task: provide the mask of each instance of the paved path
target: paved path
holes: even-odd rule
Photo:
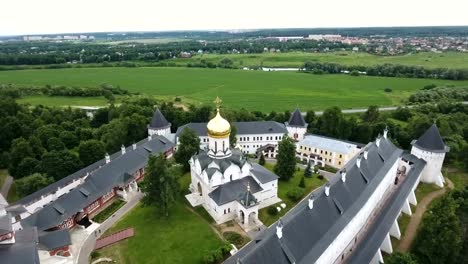
[[[123,216],[137,205],[143,196],[143,193],[138,192],[122,207],[109,218],[101,224],[97,230],[100,230],[101,232],[99,236],[101,235],[114,224]],[[76,263],[81,264],[89,264],[89,257],[94,248],[97,237],[91,233],[86,240],[78,253],[78,259]]]
[[[7,199],[8,193],[13,182],[13,178],[9,175],[6,177],[0,192],[5,199]]]
[[[379,111],[393,111],[397,109],[399,107],[403,107],[412,108],[418,106],[416,105],[403,105],[399,106],[393,106],[383,107],[379,107]],[[363,113],[367,111],[367,108],[360,108],[358,109],[343,109],[342,112],[345,113]],[[315,115],[322,115],[324,111],[317,111],[316,110]],[[468,101],[463,101],[465,102],[460,102],[463,104],[468,104]],[[302,115],[306,116],[306,112],[302,112]]]
[[[406,252],[410,249],[411,245],[414,240],[415,236],[416,236],[418,227],[427,208],[432,201],[436,198],[441,196],[449,189],[453,189],[454,186],[450,179],[446,178],[447,183],[447,187],[434,191],[425,196],[418,204],[415,213],[411,217],[410,221],[404,234],[399,244],[398,245],[397,250],[401,252]]]

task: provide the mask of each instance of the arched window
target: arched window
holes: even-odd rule
[[[217,141],[215,141],[215,154],[217,151]]]
[[[225,142],[224,139],[222,143],[224,144],[222,144],[223,146],[223,152],[225,149]]]

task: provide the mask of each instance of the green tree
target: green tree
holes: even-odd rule
[[[47,149],[50,151],[60,151],[65,149],[65,145],[60,139],[56,137],[51,137],[53,138],[48,139],[47,144]]]
[[[180,143],[174,156],[176,161],[183,166],[183,170],[187,172],[190,170],[190,166],[188,162],[193,155],[197,153],[200,148],[200,142],[199,138],[193,129],[185,128],[180,135],[179,140]]]
[[[309,161],[306,168],[304,171],[304,177],[308,177],[308,178],[312,177],[312,171],[311,164]]]
[[[16,170],[20,162],[27,157],[33,157],[35,156],[31,147],[28,141],[23,138],[18,138],[13,141],[12,146],[10,153],[10,161],[9,172],[10,172],[12,176],[16,178]]]
[[[22,197],[23,197],[33,193],[49,185],[54,182],[53,178],[49,177],[45,177],[47,176],[39,173],[35,173],[31,175],[20,179],[19,179],[15,181],[16,190],[21,198]]]
[[[277,162],[274,169],[275,173],[283,180],[288,181],[293,175],[295,171],[296,163],[296,156],[295,158],[296,149],[294,141],[292,139],[285,135],[278,145],[278,149]]]
[[[60,133],[59,137],[61,141],[65,144],[66,148],[71,149],[72,149],[78,145],[79,143],[78,137],[75,134],[75,133],[68,131],[64,131]]]
[[[231,124],[231,131],[229,136],[230,146],[232,148],[234,148],[237,143],[237,136],[236,138],[237,133],[237,129],[235,125]]]
[[[323,114],[319,119],[318,122],[319,133],[330,137],[343,138],[350,133],[351,127],[349,127],[342,112],[340,108],[336,107],[332,107],[325,110]]]
[[[82,167],[82,163],[77,155],[67,150],[60,151],[53,151],[45,153],[42,158],[42,165],[41,163],[42,171],[49,176],[54,178],[55,182],[63,178],[76,171]]]
[[[259,164],[263,166],[264,166],[266,161],[265,162],[265,158],[263,154],[262,152],[259,158]]]
[[[28,157],[26,157],[21,161],[17,167],[16,172],[16,178],[19,178],[27,176],[32,174],[35,172],[39,171],[40,167],[40,162],[34,158]]]
[[[418,264],[418,263],[415,258],[415,257],[408,253],[395,252],[389,256],[385,259],[385,263],[388,264]]]
[[[301,177],[301,179],[298,185],[299,187],[304,188],[306,187],[305,182],[305,177]]]
[[[81,142],[78,148],[79,157],[84,166],[86,166],[104,158],[106,152],[105,149],[104,145],[101,141],[95,140],[87,140],[89,141],[85,141]]]
[[[146,205],[154,205],[159,208],[161,213],[167,217],[169,214],[169,209],[175,202],[179,187],[174,170],[170,170],[166,159],[163,155],[155,156],[151,155],[148,160],[148,164],[145,171],[145,177],[143,182],[141,188],[145,194],[143,198],[143,203]]]
[[[458,205],[451,195],[448,194],[435,201],[423,219],[421,227],[416,238],[413,253],[417,258],[419,263],[436,264],[452,264],[459,263],[459,256],[463,245],[462,240],[462,232],[459,220],[456,213]]]
[[[372,106],[369,106],[366,112],[364,113],[363,118],[364,121],[372,123],[373,122],[377,121],[378,118],[380,113],[379,114],[379,110],[378,106],[374,105],[370,105]]]

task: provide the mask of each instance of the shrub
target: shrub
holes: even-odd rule
[[[437,87],[437,85],[433,84],[428,84],[430,85],[425,85],[423,88],[423,90],[430,90]]]
[[[317,178],[321,180],[325,179],[324,178],[323,175],[318,175]]]
[[[298,187],[294,187],[294,188],[290,190],[287,192],[287,196],[290,200],[294,202],[299,201],[302,197],[304,193],[304,191],[303,189]]]
[[[305,177],[302,177],[300,181],[298,186],[302,188],[303,188],[307,187],[305,185]]]
[[[100,252],[94,251],[91,252],[91,257],[92,259],[96,259],[100,257],[101,256]]]
[[[203,258],[204,263],[208,264],[212,264],[219,263],[229,254],[231,247],[229,244],[226,244],[216,249],[206,252]]]
[[[278,211],[275,206],[271,206],[267,208],[267,212],[268,214],[273,216],[278,214]]]
[[[259,165],[260,165],[264,166],[265,164],[265,158],[263,154],[264,153],[262,153],[259,159]]]
[[[236,247],[240,248],[244,244],[244,240],[243,236],[235,232],[229,231],[223,233],[223,237],[230,243],[235,245]]]
[[[390,88],[385,88],[384,91],[388,93],[391,93],[392,91],[392,89]]]
[[[358,76],[361,74],[356,70],[354,70],[350,72],[350,76]]]

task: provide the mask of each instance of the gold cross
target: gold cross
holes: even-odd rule
[[[214,99],[214,103],[215,103],[217,108],[220,108],[220,106],[222,102],[222,100],[217,96],[215,100]]]

